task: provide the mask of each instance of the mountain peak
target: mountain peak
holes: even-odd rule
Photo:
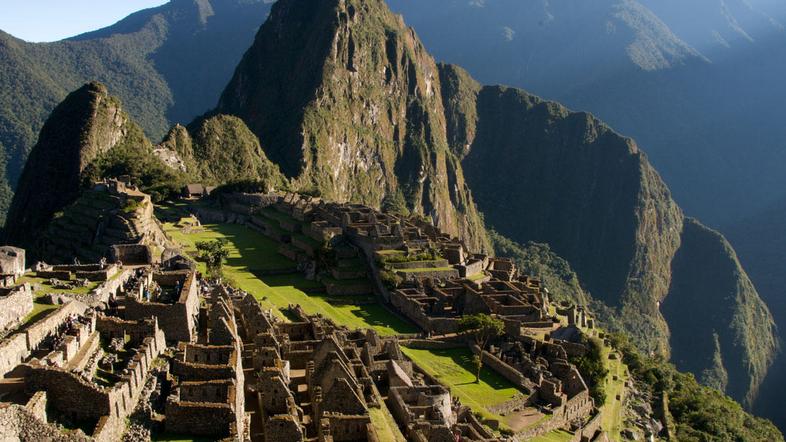
[[[122,109],[120,101],[110,95],[106,87],[99,82],[90,82],[68,95],[64,101],[57,106],[45,124],[25,166],[17,191],[12,202],[6,227],[7,242],[22,245],[31,241],[37,231],[45,227],[53,215],[78,197],[82,184],[83,172],[94,159],[120,143],[129,134],[130,124],[128,117]]]
[[[272,8],[270,16],[241,62],[219,103],[218,112],[239,116],[261,140],[266,152],[299,187],[318,190],[326,198],[341,201],[355,201],[378,207],[390,199],[405,200],[409,210],[431,217],[442,230],[463,238],[476,249],[488,249],[480,219],[463,178],[461,167],[448,149],[448,140],[438,67],[413,31],[380,0],[281,0]]]

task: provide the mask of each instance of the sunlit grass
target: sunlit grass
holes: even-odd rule
[[[489,408],[506,402],[521,394],[520,390],[507,380],[492,370],[485,367],[481,370],[480,383],[475,383],[475,376],[472,361],[472,352],[467,348],[443,350],[426,350],[406,348],[402,348],[404,353],[426,372],[448,387],[453,395],[459,398],[463,404],[471,407],[473,411],[479,412],[486,418],[496,419],[504,423],[505,419],[489,411]]]
[[[264,308],[272,310],[283,318],[281,310],[290,305],[299,304],[309,314],[323,314],[338,324],[353,328],[372,328],[384,335],[416,333],[417,329],[370,298],[344,297],[335,300],[319,292],[324,289],[319,282],[307,280],[303,275],[295,271],[296,264],[277,253],[278,245],[275,241],[245,226],[230,224],[206,225],[192,229],[187,233],[170,223],[165,225],[168,234],[191,254],[196,255],[196,242],[222,238],[228,240],[229,256],[224,269],[225,277],[239,288],[250,293],[258,299]],[[290,273],[273,275],[269,273],[283,270]],[[198,263],[200,270],[205,271],[204,263]]]

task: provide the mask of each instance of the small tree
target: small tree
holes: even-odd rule
[[[213,241],[205,241],[196,243],[196,247],[200,257],[206,264],[208,277],[214,279],[220,279],[223,274],[223,267],[224,261],[229,255],[229,251],[227,248],[227,240],[223,239],[218,239]]]
[[[481,353],[485,349],[489,341],[502,334],[504,327],[503,321],[486,314],[477,314],[463,317],[459,322],[459,326],[462,331],[468,331],[473,333],[475,342],[480,348]],[[473,357],[473,363],[476,373],[476,383],[480,382],[480,374],[482,366],[482,359],[480,354]]]

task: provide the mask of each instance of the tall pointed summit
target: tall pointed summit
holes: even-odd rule
[[[465,182],[460,164],[449,148],[438,66],[412,30],[380,0],[282,0],[275,5],[268,20],[240,64],[220,101],[218,112],[240,116],[260,138],[268,155],[302,188],[313,188],[329,199],[361,202],[376,206],[392,201],[405,201],[408,209],[433,218],[436,224],[448,232],[461,237],[474,249],[487,249],[487,241],[480,218]]]

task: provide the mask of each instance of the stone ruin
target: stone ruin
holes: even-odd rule
[[[125,420],[139,399],[143,383],[149,372],[152,363],[166,348],[164,335],[154,318],[138,321],[128,321],[106,316],[77,301],[71,301],[40,321],[4,341],[2,352],[4,358],[14,357],[12,361],[7,360],[4,369],[7,378],[18,379],[15,383],[6,383],[4,400],[9,408],[25,410],[37,419],[33,426],[43,433],[52,422],[85,428],[85,435],[100,441],[112,441],[125,430]],[[99,369],[99,360],[110,360]],[[110,345],[114,340],[121,345]]]
[[[555,323],[548,313],[549,301],[538,280],[525,277],[521,277],[514,280],[501,280],[493,279],[482,282],[475,282],[464,279],[458,279],[442,282],[427,280],[401,286],[390,293],[391,305],[429,334],[440,335],[458,332],[460,317],[479,313],[495,315],[506,323],[506,332],[514,336],[521,335],[521,328],[552,329]]]
[[[155,257],[147,258],[142,254],[152,252],[154,247],[163,247],[168,241],[153,213],[154,208],[150,197],[131,185],[119,180],[108,180],[97,183],[51,222],[41,239],[41,244],[38,251],[51,262],[60,263],[72,263],[75,258],[85,262],[97,262],[103,258],[113,257],[116,262],[124,262],[127,258],[131,264],[146,264],[155,261]],[[149,246],[146,253],[141,246]],[[128,248],[133,245],[140,246],[136,248]]]
[[[0,288],[8,288],[14,286],[18,278],[24,274],[25,270],[25,251],[19,248],[8,246],[0,247]]]
[[[122,304],[127,318],[134,319],[139,319],[147,317],[157,317],[169,340],[175,342],[190,342],[196,338],[197,326],[197,319],[199,315],[200,303],[196,273],[192,270],[168,271],[153,270],[152,268],[138,268],[126,283],[124,289],[125,296]]]
[[[586,423],[595,410],[589,391],[578,372],[565,358],[514,352],[522,345],[526,348],[532,340],[573,353],[582,351],[584,345],[555,338],[564,335],[566,329],[551,311],[566,318],[569,325],[591,330],[595,324],[581,307],[552,306],[546,289],[539,280],[520,275],[513,260],[468,252],[462,242],[445,234],[423,219],[384,213],[362,205],[333,203],[294,194],[237,194],[220,196],[221,212],[214,209],[200,209],[197,214],[206,221],[237,222],[259,231],[281,243],[280,253],[292,259],[313,259],[316,250],[299,236],[304,235],[318,243],[347,244],[365,259],[375,282],[374,290],[395,310],[414,323],[433,341],[457,334],[461,316],[479,313],[489,314],[503,320],[506,334],[491,351],[472,349],[481,355],[484,363],[527,393],[523,399],[508,405],[512,408],[533,407],[551,416],[547,424],[538,426],[530,433],[535,436],[556,428],[571,428],[577,423]],[[294,403],[294,407],[280,405],[270,425],[291,429],[293,434],[313,434],[302,426],[302,418],[297,412],[298,394],[295,388],[292,402],[283,394],[279,404]],[[291,367],[291,361],[281,355],[279,338],[274,334],[264,342],[278,351],[266,350],[272,366]],[[395,288],[387,287],[381,280],[383,271],[395,273],[402,278]],[[272,373],[267,381],[287,384],[291,381],[286,371]],[[436,432],[426,437],[437,438]]]
[[[171,364],[170,375],[173,379],[171,392],[166,399],[165,412],[165,424],[167,432],[234,440],[244,440],[248,439],[245,412],[245,381],[242,361],[243,343],[239,334],[232,295],[224,287],[216,287],[209,296],[207,328],[203,329],[198,343],[181,342]]]
[[[408,441],[497,441],[488,421],[480,422],[471,409],[461,404],[446,387],[403,355],[397,338],[380,336],[372,330],[350,330],[291,305],[283,316],[264,310],[253,295],[199,279],[192,262],[169,252],[163,267],[152,256],[152,242],[135,240],[110,245],[112,264],[102,259],[96,264],[38,265],[36,276],[54,278],[68,286],[85,280],[98,285],[87,294],[59,294],[51,312],[23,325],[33,302],[32,288],[13,284],[26,272],[0,259],[2,274],[17,274],[0,298],[14,307],[0,310],[1,326],[7,329],[0,345],[0,370],[10,381],[0,386],[0,429],[21,439],[76,440],[116,440],[126,431],[143,439],[156,431],[221,440],[344,441],[379,440],[375,420],[389,412]],[[574,440],[590,440],[600,432],[587,386],[568,358],[586,350],[574,337],[595,324],[581,307],[551,304],[541,281],[519,275],[513,261],[468,252],[460,241],[444,234],[422,219],[385,214],[361,205],[328,203],[308,196],[270,195],[221,195],[223,210],[200,207],[202,221],[244,223],[279,242],[279,252],[296,262],[296,267],[279,269],[283,274],[299,270],[322,281],[327,295],[379,295],[393,309],[420,327],[429,340],[408,338],[407,345],[468,345],[488,367],[517,386],[524,393],[493,412],[506,413],[523,406],[537,408],[551,418],[519,435],[529,437],[559,428],[584,428]],[[506,332],[487,349],[477,348],[457,331],[460,316],[482,312],[504,320]],[[398,286],[389,289],[380,281],[383,270],[406,276]],[[135,190],[107,182],[97,191],[133,195]],[[84,430],[64,433],[59,428],[76,425]],[[552,311],[566,318],[571,327],[563,327]],[[333,252],[329,260],[322,259],[325,245]],[[132,211],[141,214],[148,209],[134,206]],[[385,259],[393,254],[405,259]]]

